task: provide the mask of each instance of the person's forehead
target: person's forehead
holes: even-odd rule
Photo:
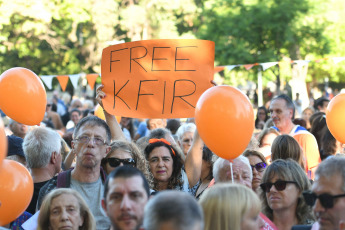
[[[52,203],[51,208],[57,207],[68,206],[78,206],[78,200],[74,195],[70,194],[62,194],[52,199]]]
[[[93,134],[95,136],[106,136],[106,131],[104,127],[97,125],[86,125],[88,124],[81,126],[77,134],[77,136],[82,135],[91,135]]]
[[[285,108],[287,104],[285,100],[283,99],[275,99],[271,102],[270,107],[270,109],[277,108]]]
[[[337,174],[336,174],[329,176],[325,177],[323,176],[319,177],[319,176],[316,177],[314,182],[312,185],[311,190],[319,194],[326,193],[337,195],[337,194],[341,194],[345,193],[345,192],[342,187],[343,187],[343,183],[342,176]]]
[[[132,192],[137,191],[145,193],[144,182],[143,184],[143,179],[141,176],[137,175],[129,177],[121,177],[113,178],[109,180],[109,190],[110,194],[112,192],[123,193],[123,194]]]

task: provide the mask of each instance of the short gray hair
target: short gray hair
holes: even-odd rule
[[[213,174],[215,181],[215,182],[219,182],[223,180],[222,179],[220,173],[221,169],[223,169],[225,165],[225,163],[228,163],[230,169],[230,166],[228,162],[229,161],[222,158],[218,158],[215,162],[213,166]],[[252,169],[249,161],[247,157],[245,157],[242,155],[239,156],[232,161],[235,163],[235,161],[240,161],[246,164],[250,170],[250,176],[252,181]]]
[[[23,143],[23,147],[24,153],[26,157],[27,165],[28,168],[41,168],[46,166],[49,162],[52,153],[55,152],[60,154],[61,146],[61,138],[59,134],[51,129],[43,127],[38,127],[31,130],[25,137]]]
[[[341,175],[343,184],[342,183],[342,188],[345,193],[345,157],[341,155],[336,155],[331,157],[330,157],[320,163],[315,173],[315,180],[316,180],[320,177],[324,177],[329,178],[333,176],[334,175]]]
[[[183,134],[187,132],[195,132],[196,128],[196,125],[193,123],[186,123],[182,125],[178,128],[178,129],[176,133],[176,137],[177,136],[179,141],[183,140],[182,139]]]
[[[161,192],[157,195],[150,199],[145,208],[144,213],[144,220],[143,225],[145,229],[150,230],[159,230],[162,223],[172,223],[175,230],[190,230],[198,224],[202,230],[204,225],[204,220],[202,208],[198,203],[194,197],[187,193],[180,191],[173,190],[167,191],[167,190]]]

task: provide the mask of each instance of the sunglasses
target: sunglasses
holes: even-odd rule
[[[345,194],[342,194],[333,196],[329,194],[325,193],[318,195],[310,191],[305,191],[304,193],[303,191],[303,196],[307,205],[312,206],[314,206],[315,203],[318,198],[320,202],[323,207],[327,209],[332,208],[333,208],[334,204],[334,199],[341,197],[345,197]]]
[[[253,171],[254,169],[254,168],[259,172],[265,171],[264,170],[266,167],[267,166],[266,163],[262,162],[258,163],[254,165],[251,165]]]
[[[282,191],[286,189],[287,182],[288,183],[292,183],[297,184],[296,182],[292,181],[283,181],[279,180],[274,183],[269,182],[260,184],[260,186],[264,192],[268,193],[272,187],[274,185],[277,191]]]
[[[135,160],[130,158],[126,159],[111,158],[107,158],[107,161],[111,167],[118,167],[121,163],[125,166],[129,166],[134,167],[136,166],[136,164]]]

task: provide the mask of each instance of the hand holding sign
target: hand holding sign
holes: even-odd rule
[[[245,149],[249,143],[254,129],[254,114],[252,106],[248,98],[236,88],[228,86],[216,86],[207,90],[200,98],[197,103],[195,113],[195,120],[199,134],[207,146],[218,156],[227,160],[234,159],[240,155]]]
[[[47,101],[46,96],[45,88],[40,80],[37,75],[30,70],[25,68],[20,67],[16,67],[8,70],[3,73],[0,77],[0,107],[7,116],[20,123],[28,125],[36,125],[40,123],[43,119],[45,114]]]
[[[103,101],[104,107],[108,113],[119,115],[126,117],[149,118],[160,118],[193,117],[196,102],[200,95],[207,89],[212,86],[210,83],[213,78],[214,60],[214,43],[210,41],[186,39],[178,39],[174,40],[154,40],[131,42],[108,47],[103,50],[102,59],[102,84],[105,86],[103,90],[107,96]]]

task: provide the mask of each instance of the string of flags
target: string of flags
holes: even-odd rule
[[[74,88],[77,88],[78,86],[78,82],[80,78],[85,76],[87,80],[89,87],[90,85],[91,90],[93,90],[96,80],[100,75],[96,73],[91,74],[87,74],[79,73],[81,74],[63,75],[41,75],[40,77],[42,81],[47,87],[47,88],[51,90],[52,88],[52,82],[53,78],[57,78],[58,81],[61,87],[62,91],[65,91],[69,80],[70,80]]]
[[[48,89],[52,90],[52,82],[53,78],[57,78],[62,90],[65,91],[69,80],[70,80],[74,88],[78,88],[78,82],[81,77],[85,77],[92,91],[96,81],[96,79],[101,75],[97,73],[89,74],[79,73],[81,74],[61,75],[41,75],[40,77]],[[218,66],[214,67],[214,73],[217,73],[226,69],[230,71],[237,67],[243,67],[247,70],[251,70],[250,69],[255,66],[262,66],[262,70],[264,71],[280,63],[280,62],[277,61],[273,62],[258,63],[250,64],[240,64],[232,65]],[[304,66],[311,62],[315,62],[318,63],[330,59],[336,64],[340,62],[345,60],[345,57],[335,57],[331,58],[324,58],[311,61],[312,60],[293,60],[290,62],[302,66]]]
[[[252,67],[261,65],[263,70],[264,71],[280,63],[280,62],[277,61],[275,62],[255,63],[253,64],[238,64],[234,65],[216,66],[214,69],[214,73],[217,73],[225,69],[229,70],[230,71],[235,68],[243,66],[246,70],[250,70]],[[301,66],[305,66],[306,65],[310,62],[314,62],[318,63],[325,60],[332,59],[335,64],[345,60],[345,57],[335,57],[331,58],[324,58],[311,61],[312,60],[292,60],[291,63],[294,63]]]

